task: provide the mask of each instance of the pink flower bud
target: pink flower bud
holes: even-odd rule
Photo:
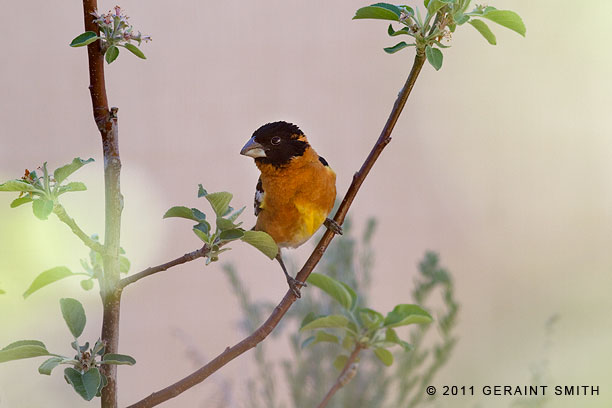
[[[114,7],[116,15],[116,16],[120,16],[121,9],[120,6],[116,6]]]

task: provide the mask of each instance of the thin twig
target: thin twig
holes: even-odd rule
[[[203,257],[210,250],[206,244],[203,247],[197,250],[187,253],[180,257],[166,263],[156,266],[148,268],[142,271],[124,278],[119,281],[118,286],[121,289],[141,279],[159,272],[165,271],[172,267]]]
[[[363,348],[358,342],[347,360],[343,369],[337,379],[324,398],[317,408],[325,408],[330,400],[338,390],[344,386],[353,378],[356,373],[357,367],[353,365],[358,355]]]
[[[89,237],[78,225],[73,218],[69,217],[64,208],[60,203],[56,203],[54,207],[53,211],[59,219],[61,221],[70,227],[72,231],[86,246],[95,251],[102,254],[104,250],[104,246],[98,242]]]
[[[249,350],[265,339],[278,324],[290,307],[296,300],[293,291],[289,290],[264,323],[250,335],[232,347],[228,347],[214,359],[207,364],[186,377],[167,387],[150,395],[129,407],[134,408],[152,407],[177,396],[188,389],[198,384],[230,361]],[[377,141],[358,172],[354,175],[353,180],[334,218],[338,224],[342,225],[349,208],[367,175],[385,147],[391,140],[391,133],[399,117],[424,63],[425,57],[423,50],[418,50],[409,75],[395,103],[388,119]],[[311,255],[295,278],[301,281],[305,281],[319,261],[334,237],[334,233],[328,230],[324,234]]]

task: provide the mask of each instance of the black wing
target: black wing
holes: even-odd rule
[[[329,164],[328,163],[323,157],[319,156],[319,161],[325,166],[329,167]]]
[[[264,192],[262,184],[261,178],[259,178],[256,188],[256,190],[254,200],[254,212],[255,216],[259,216],[258,215],[261,211],[261,204],[263,201]]]

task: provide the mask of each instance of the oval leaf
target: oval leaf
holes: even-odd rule
[[[128,43],[127,43],[123,46],[131,52],[138,57],[142,59],[146,59],[146,57],[140,49],[136,46],[132,44]]]
[[[384,348],[374,348],[374,353],[379,360],[384,364],[388,366],[392,365],[393,361],[393,357],[392,353],[388,350]]]
[[[306,324],[300,328],[300,331],[310,330],[322,328],[337,328],[346,327],[349,321],[348,318],[342,315],[330,315],[328,316],[320,317]]]
[[[512,11],[506,10],[495,10],[486,11],[481,16],[490,20],[494,22],[512,30],[525,37],[526,32],[526,28],[520,16],[516,13]]]
[[[383,48],[384,51],[390,54],[393,54],[407,47],[413,46],[417,45],[413,43],[408,44],[403,41],[399,43],[392,47]]]
[[[70,271],[67,267],[61,266],[59,267],[52,268],[43,272],[36,277],[30,286],[23,294],[24,299],[28,297],[33,293],[41,288],[64,278],[75,275],[74,273]]]
[[[222,232],[219,236],[220,240],[223,241],[230,241],[238,239],[243,237],[244,233],[242,230],[238,229],[230,229]]]
[[[348,356],[343,354],[338,356],[337,356],[333,363],[333,365],[338,371],[342,371],[344,368],[348,360]]]
[[[106,51],[105,55],[105,59],[108,64],[112,63],[118,56],[119,54],[119,48],[113,45],[109,47]]]
[[[396,306],[393,310],[386,315],[384,322],[384,326],[392,328],[411,324],[428,323],[433,321],[432,317],[427,312],[417,305],[407,304],[402,304]]]
[[[224,231],[234,229],[239,225],[236,225],[231,221],[222,217],[217,217],[216,222],[216,224],[219,229],[219,230]]]
[[[0,191],[21,192],[42,192],[32,185],[26,182],[19,180],[10,180],[6,182],[1,184],[0,185]]]
[[[314,342],[312,344],[323,342],[339,343],[339,340],[337,336],[331,334],[324,331],[318,331],[315,336]]]
[[[376,19],[398,21],[401,14],[401,10],[396,6],[390,4],[384,3],[376,3],[376,4],[358,9],[353,19]]]
[[[33,212],[35,216],[41,220],[47,220],[49,215],[53,212],[54,205],[53,201],[42,198],[40,198],[33,201]]]
[[[492,45],[496,45],[496,38],[495,36],[486,23],[481,20],[475,19],[473,19],[468,22]]]
[[[60,303],[62,314],[66,323],[74,338],[78,338],[82,333],[86,323],[86,318],[84,309],[82,305],[78,300],[71,298],[60,299]]]
[[[68,164],[58,168],[54,172],[54,178],[58,184],[63,181],[69,176],[76,171],[86,164],[94,161],[95,160],[92,158],[85,160],[78,157],[74,158],[72,162]]]
[[[248,231],[244,231],[244,235],[242,236],[241,240],[253,246],[259,250],[271,259],[274,259],[277,255],[279,251],[278,247],[276,243],[272,237],[266,233],[262,231],[254,231],[250,230]]]
[[[190,208],[183,206],[175,206],[166,211],[166,212],[163,216],[164,219],[173,217],[189,219],[194,221],[199,222],[200,220],[193,212]]]
[[[432,46],[427,46],[425,50],[426,57],[429,63],[437,70],[441,68],[443,60],[443,55],[441,51],[439,49],[431,47]]]
[[[86,185],[84,183],[80,182],[71,182],[67,184],[59,187],[58,191],[58,195],[60,195],[67,192],[82,191],[86,191],[87,189]]]
[[[47,356],[50,354],[47,350],[43,343],[35,340],[23,340],[11,344],[0,350],[0,363],[15,360],[43,356]]]
[[[328,276],[317,273],[311,273],[307,280],[307,282],[319,288],[337,301],[346,309],[350,310],[353,302],[353,298],[347,289],[343,286],[341,282],[334,279]]]
[[[128,355],[116,354],[109,353],[104,355],[102,361],[103,364],[126,365],[132,365],[136,364],[136,360],[132,357]]]
[[[33,200],[31,197],[27,196],[19,198],[18,198],[12,201],[10,205],[11,208],[15,208],[19,206],[33,201]]]
[[[218,217],[222,217],[226,212],[229,206],[229,204],[234,195],[228,192],[217,192],[215,193],[211,193],[204,196],[208,201],[213,209],[215,213]]]
[[[78,47],[85,46],[97,40],[98,38],[96,33],[91,31],[87,31],[74,38],[70,44],[71,47]]]
[[[64,360],[62,357],[51,357],[40,365],[38,369],[39,373],[45,375],[50,375],[53,369],[58,365]]]

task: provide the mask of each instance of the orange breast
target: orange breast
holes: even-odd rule
[[[265,164],[259,165],[264,196],[255,229],[264,231],[271,235],[280,247],[296,247],[308,240],[321,225],[333,207],[336,195],[335,174],[331,168],[322,164],[319,160],[318,156],[312,148],[308,148],[302,156],[295,159],[286,166],[278,168]]]

